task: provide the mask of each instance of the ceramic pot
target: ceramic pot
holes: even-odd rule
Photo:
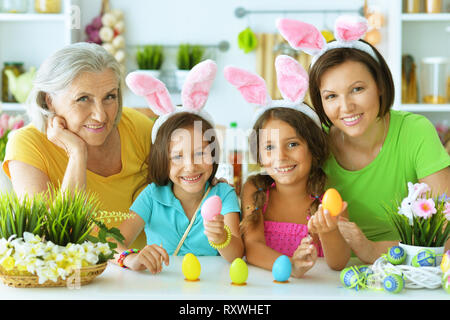
[[[159,70],[142,69],[139,69],[135,71],[137,72],[149,75],[159,80],[161,71]]]
[[[442,254],[444,253],[444,246],[440,247],[427,247],[408,245],[400,243],[399,242],[399,246],[404,249],[404,250],[406,254],[406,259],[404,263],[404,264],[409,265],[411,265],[412,260],[416,254],[422,250],[427,249],[428,249],[434,252],[436,256],[436,266],[439,266],[441,262],[442,258]]]

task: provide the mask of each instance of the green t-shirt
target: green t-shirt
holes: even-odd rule
[[[383,205],[395,206],[394,200],[401,201],[408,193],[407,182],[415,183],[419,180],[444,168],[450,166],[450,158],[440,141],[435,128],[431,122],[423,116],[402,111],[390,110],[390,125],[385,142],[378,156],[366,167],[357,171],[349,171],[342,168],[332,155],[325,164],[324,169],[328,177],[327,188],[332,187],[336,188],[348,205],[349,218],[358,225],[369,240],[378,241],[399,240],[397,233],[392,227],[387,217]]]

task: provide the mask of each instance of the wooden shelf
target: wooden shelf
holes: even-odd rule
[[[450,104],[403,104],[399,107],[395,108],[396,110],[400,110],[414,112],[450,112]]]
[[[61,13],[59,14],[48,14],[28,13],[0,13],[0,22],[4,21],[11,22],[34,22],[57,21],[64,21],[67,17],[67,15]]]
[[[449,21],[450,19],[450,13],[439,13],[433,14],[421,13],[413,14],[403,13],[401,17],[402,21],[409,21],[413,22],[418,21],[431,21],[429,22],[438,21]]]

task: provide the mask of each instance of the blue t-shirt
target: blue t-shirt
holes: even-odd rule
[[[182,237],[190,222],[187,217],[180,202],[173,193],[172,188],[172,182],[165,186],[159,186],[153,183],[147,186],[139,195],[129,209],[133,211],[141,217],[145,222],[144,230],[146,235],[148,245],[155,244],[162,245],[169,255],[172,255]],[[203,219],[199,209],[195,220],[178,254],[182,256],[188,253],[192,253],[198,256],[213,256],[219,254],[217,250],[211,247],[204,232]],[[221,215],[233,212],[240,212],[240,208],[237,196],[234,189],[229,185],[225,183],[219,183],[210,189],[207,198],[216,195],[220,197],[222,201]],[[209,184],[209,182],[205,186],[205,192]]]

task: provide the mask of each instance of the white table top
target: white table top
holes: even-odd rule
[[[441,288],[432,290],[428,289],[404,289],[400,294],[393,294],[382,291],[365,289],[357,291],[344,288],[340,282],[340,272],[331,270],[326,264],[323,258],[319,258],[316,264],[302,279],[290,278],[288,283],[284,284],[273,283],[272,272],[249,265],[249,275],[245,286],[233,286],[229,277],[229,263],[221,257],[198,257],[201,264],[200,282],[185,282],[181,269],[182,257],[170,257],[170,266],[164,267],[160,274],[154,275],[147,271],[137,272],[121,268],[113,264],[109,264],[104,272],[91,283],[77,288],[13,288],[0,283],[0,300],[15,299],[39,299],[76,300],[80,299],[99,300],[129,299],[138,300],[147,299],[172,300],[316,300],[330,299],[335,300],[359,300],[372,299],[391,300],[395,299],[408,300],[450,300],[450,295]],[[348,266],[359,264],[358,260],[351,260]]]

